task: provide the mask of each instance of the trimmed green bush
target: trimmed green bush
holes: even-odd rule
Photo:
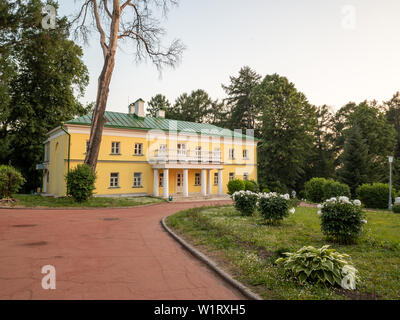
[[[394,204],[392,207],[392,211],[395,213],[400,213],[400,204]]]
[[[76,202],[84,202],[88,200],[92,195],[95,188],[96,175],[94,174],[89,166],[85,164],[80,164],[75,168],[70,171],[66,176],[67,187],[68,193]]]
[[[351,197],[351,193],[350,188],[348,185],[338,182],[332,179],[326,180],[326,181],[323,187],[323,189],[324,198],[323,200],[341,196]]]
[[[244,216],[249,216],[253,214],[256,209],[258,198],[258,194],[254,193],[249,190],[246,191],[243,190],[233,193],[232,198],[234,201],[235,208]]]
[[[271,191],[267,188],[263,188],[262,191],[262,193],[270,193]]]
[[[360,186],[356,189],[356,195],[363,203],[367,208],[373,208],[384,209],[388,208],[389,188],[389,184],[379,183],[374,183],[372,184],[364,184]],[[394,200],[395,191],[392,187],[392,199]]]
[[[307,200],[313,202],[318,203],[323,201],[324,199],[324,187],[327,181],[325,178],[313,178],[306,182],[305,185],[305,195]]]
[[[243,180],[238,179],[234,179],[230,181],[229,181],[227,186],[228,188],[228,194],[233,195],[234,192],[240,191],[245,189],[245,184]]]
[[[0,198],[11,198],[12,194],[18,192],[23,184],[25,183],[25,180],[20,172],[13,167],[8,165],[0,165]]]
[[[259,187],[257,183],[255,181],[251,180],[244,180],[245,188],[244,190],[248,190],[253,192],[257,192],[259,191]]]
[[[273,224],[278,222],[282,220],[289,215],[289,194],[281,195],[274,193],[270,193],[268,194],[259,194],[259,209],[260,213],[266,221],[268,223]]]
[[[342,254],[330,248],[326,245],[318,249],[311,246],[306,246],[293,253],[287,252],[283,254],[287,257],[277,259],[275,263],[282,265],[285,271],[302,285],[306,282],[314,284],[320,284],[326,286],[340,286],[346,289],[356,289],[356,286],[359,281],[358,272],[354,267],[350,261],[350,256],[346,254]]]
[[[318,205],[321,210],[318,213],[321,219],[321,229],[323,234],[337,242],[346,244],[355,242],[362,232],[364,223],[367,223],[365,216],[361,209],[361,202],[358,200],[351,201],[346,197],[332,198],[326,201],[322,205]]]

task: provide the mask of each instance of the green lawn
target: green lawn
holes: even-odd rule
[[[62,197],[56,198],[50,197],[46,197],[39,195],[19,195],[17,194],[13,197],[18,200],[15,204],[15,206],[33,207],[103,207],[126,207],[143,205],[157,203],[161,203],[166,201],[160,198],[146,197],[117,197],[113,198],[107,197],[96,197],[90,198],[87,202],[79,203],[74,202],[71,197]]]
[[[317,208],[296,207],[296,213],[284,220],[281,225],[275,226],[265,225],[259,216],[249,217],[243,217],[231,206],[209,208],[196,208],[180,212],[168,218],[167,224],[178,233],[201,250],[218,261],[238,280],[251,287],[265,299],[400,299],[400,214],[395,214],[387,211],[367,212],[367,223],[364,229],[364,234],[356,245],[340,245],[327,242],[320,230],[320,220],[317,214]],[[356,292],[314,286],[310,284],[302,286],[287,278],[283,271],[273,263],[279,256],[283,252],[296,250],[306,245],[320,247],[328,243],[340,252],[350,254],[355,267],[359,270],[362,281]]]

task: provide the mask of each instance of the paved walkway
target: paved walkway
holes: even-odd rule
[[[187,208],[206,205],[228,203],[223,201],[209,202],[168,203],[138,208],[85,210],[0,210],[0,299],[242,299],[243,297],[187,252],[164,231],[159,222],[162,217]],[[43,290],[41,284],[42,279],[41,268],[45,265],[53,265],[56,269],[56,290]]]

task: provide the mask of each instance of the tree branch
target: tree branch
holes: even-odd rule
[[[91,0],[93,4],[93,11],[96,23],[96,26],[100,34],[100,43],[103,51],[103,55],[105,59],[106,58],[108,51],[108,47],[106,42],[106,38],[104,30],[102,27],[100,18],[98,10],[98,7],[97,0]]]

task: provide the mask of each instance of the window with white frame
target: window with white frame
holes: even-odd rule
[[[115,188],[119,187],[119,173],[111,173],[110,176],[110,188]]]
[[[116,155],[120,154],[120,142],[112,142],[111,145],[111,154],[115,154]]]
[[[48,141],[44,146],[44,162],[49,162],[50,160],[50,144]]]
[[[134,173],[134,176],[133,187],[142,187],[142,173]]]
[[[235,176],[234,172],[230,172],[229,175],[229,181],[234,180]]]
[[[218,173],[216,173],[218,172],[214,173],[214,185],[218,185]]]
[[[196,186],[200,186],[201,184],[201,182],[200,173],[195,173],[195,184]]]
[[[248,160],[249,159],[248,150],[247,149],[243,149],[243,158],[244,160]]]
[[[247,173],[243,173],[243,178],[244,180],[248,180],[249,178],[249,174]]]
[[[160,144],[159,147],[159,155],[166,155],[167,151],[167,145],[165,144]]]
[[[201,146],[196,146],[195,150],[195,154],[196,158],[201,158]]]
[[[143,155],[143,144],[141,143],[135,143],[134,150],[134,155]]]
[[[159,173],[159,187],[163,187],[163,173]]]
[[[231,148],[230,150],[229,148],[229,159],[234,160],[235,158],[235,149]]]

